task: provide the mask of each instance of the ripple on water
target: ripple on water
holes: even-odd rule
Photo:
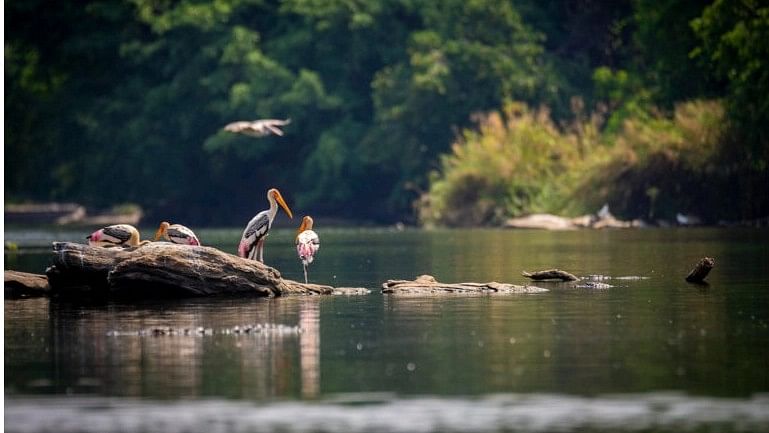
[[[242,401],[204,400],[175,402],[109,398],[12,398],[5,401],[5,427],[7,432],[129,432],[160,431],[172,433],[243,431],[254,432],[442,432],[447,431],[504,432],[610,432],[670,431],[769,432],[769,394],[760,394],[747,399],[731,399],[688,396],[680,393],[650,393],[594,397],[536,394],[511,394],[491,395],[478,398],[441,398],[437,397],[399,398],[384,394],[374,398],[369,395],[351,395],[312,402],[295,401],[260,404]]]

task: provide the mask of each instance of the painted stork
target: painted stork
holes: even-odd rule
[[[119,224],[115,225],[111,225],[95,231],[86,238],[91,246],[107,247],[124,246],[135,247],[151,242],[148,240],[141,241],[139,231],[133,226],[126,224]]]
[[[309,264],[313,262],[314,257],[320,247],[319,237],[316,232],[312,230],[313,226],[313,219],[309,216],[304,216],[301,225],[297,231],[296,244],[297,253],[304,269],[305,283],[308,283],[307,268]]]
[[[272,187],[267,193],[267,198],[270,204],[270,208],[260,212],[252,218],[246,227],[242,235],[238,248],[238,256],[264,262],[263,253],[264,243],[278,210],[277,204],[280,205],[290,218],[294,218],[290,209],[289,209],[279,191]]]
[[[185,226],[178,224],[170,224],[165,221],[163,221],[156,232],[154,240],[158,240],[162,238],[168,240],[173,243],[185,245],[193,245],[197,246],[201,245],[199,239],[192,230]]]
[[[260,119],[262,120],[248,121],[238,121],[230,123],[224,127],[225,131],[247,135],[254,137],[264,137],[273,134],[280,136],[284,136],[284,132],[279,127],[287,125],[290,123],[290,119],[281,120],[279,119]]]

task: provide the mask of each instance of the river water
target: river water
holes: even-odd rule
[[[290,297],[279,299],[203,299],[79,305],[41,299],[5,300],[5,429],[9,432],[424,432],[469,431],[476,432],[769,431],[769,231],[749,229],[678,229],[562,232],[477,230],[320,229],[322,247],[308,274],[313,283],[370,288],[372,294],[359,296]],[[445,282],[492,281],[526,284],[521,272],[557,267],[581,276],[598,275],[613,288],[576,288],[566,283],[538,283],[551,291],[541,294],[425,297],[380,295],[379,288],[387,279],[411,279],[426,272]],[[49,262],[51,240],[82,241],[83,233],[67,231],[5,231],[5,240],[19,244],[19,251],[5,253],[5,268],[42,273]],[[302,269],[292,247],[293,232],[277,229],[267,241],[264,259],[290,279],[302,280]],[[233,253],[240,234],[238,229],[199,230],[202,242]],[[687,284],[683,278],[703,256],[715,257],[716,265],[704,285]]]

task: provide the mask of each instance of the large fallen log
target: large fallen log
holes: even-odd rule
[[[434,277],[427,275],[421,275],[413,281],[403,280],[389,280],[383,284],[382,293],[393,294],[398,294],[421,295],[428,294],[432,295],[439,294],[482,294],[505,293],[538,293],[547,292],[547,289],[531,286],[521,286],[503,283],[492,282],[486,283],[445,283],[437,282]]]
[[[228,254],[211,247],[178,245],[164,242],[155,242],[135,248],[99,248],[81,244],[56,242],[53,246],[53,264],[46,272],[53,296],[82,296],[147,298],[168,297],[174,298],[226,294],[250,295],[270,297],[292,294],[319,294],[364,293],[366,289],[349,289],[313,284],[305,284],[282,278],[279,271],[262,263]]]

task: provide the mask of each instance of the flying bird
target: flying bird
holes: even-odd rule
[[[154,240],[158,240],[162,238],[168,240],[173,243],[185,245],[193,245],[197,246],[201,245],[199,239],[192,230],[185,226],[178,224],[170,224],[165,221],[163,221],[156,232]]]
[[[115,225],[111,225],[95,231],[86,238],[91,246],[107,247],[124,246],[136,247],[151,242],[147,240],[141,241],[139,231],[133,226],[126,224],[119,224]]]
[[[284,136],[284,132],[279,127],[287,125],[290,123],[290,119],[281,120],[279,119],[260,119],[262,120],[248,121],[239,121],[233,122],[225,126],[223,130],[234,133],[238,133],[255,137],[264,137],[268,135],[273,134],[280,136]]]
[[[298,234],[296,238],[296,247],[299,258],[302,263],[304,270],[305,283],[308,283],[307,268],[309,264],[313,262],[314,257],[320,247],[319,237],[316,232],[312,230],[313,226],[313,219],[309,216],[304,216],[301,224],[298,230]]]
[[[291,219],[293,216],[291,210],[289,209],[279,191],[274,188],[270,188],[267,193],[267,198],[270,204],[270,208],[260,212],[252,218],[246,227],[242,235],[238,248],[238,256],[264,262],[263,253],[264,243],[278,210],[278,203]]]

